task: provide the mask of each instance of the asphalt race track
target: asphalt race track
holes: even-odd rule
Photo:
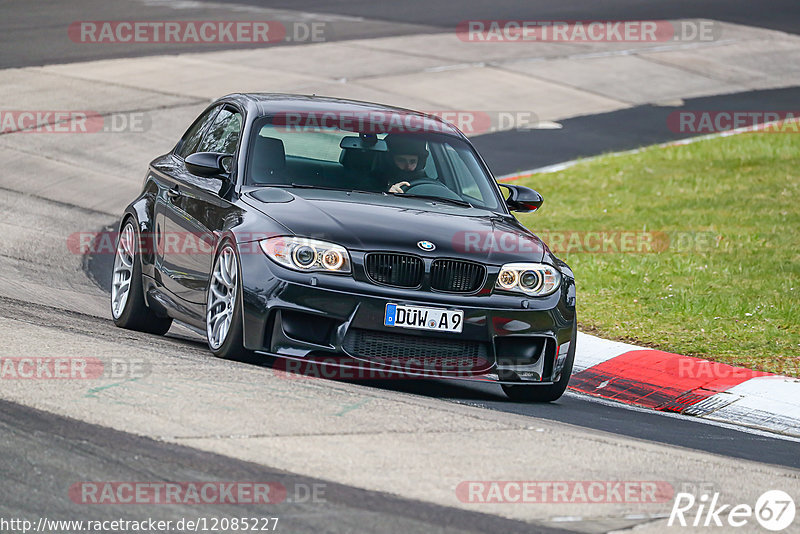
[[[363,1],[351,2],[306,0],[268,3],[274,12],[270,19],[292,18],[291,12],[309,12],[324,20],[320,15],[329,15],[329,21],[337,24],[334,39],[341,40],[382,36],[437,32],[451,29],[465,19],[530,19],[537,20],[560,19],[612,20],[706,18],[762,27],[800,34],[800,5],[792,0],[767,0],[755,6],[751,0],[717,0],[701,2],[686,0],[665,2],[660,0],[626,0],[614,2],[585,2],[580,0],[523,2],[505,0],[488,3],[477,0],[458,2],[457,9],[448,1],[413,0],[400,7],[392,3]],[[13,67],[186,51],[195,45],[182,46],[153,44],[145,47],[121,44],[108,47],[71,47],[63,29],[74,21],[87,20],[86,13],[92,13],[90,20],[198,20],[211,19],[228,20],[247,19],[247,9],[229,10],[225,5],[265,7],[260,0],[225,0],[214,2],[183,2],[177,11],[162,0],[142,2],[106,2],[102,0],[83,0],[66,4],[57,0],[36,1],[37,9],[32,10],[19,3],[0,6],[5,28],[0,38],[0,67]],[[224,45],[204,45],[203,50],[221,50]],[[25,47],[14,46],[25,41]]]
[[[570,393],[556,403],[540,405],[525,405],[508,401],[499,386],[453,381],[413,381],[408,383],[393,381],[372,381],[361,384],[371,387],[420,395],[502,411],[558,421],[582,427],[699,450],[732,457],[800,468],[800,456],[797,451],[800,444],[794,440],[777,439],[766,434],[755,434],[709,424],[684,416],[669,416],[648,411],[638,411],[619,404],[599,401],[577,393]],[[113,258],[107,254],[87,258],[87,274],[107,291],[110,286],[109,273]],[[198,337],[196,342],[184,341],[194,346],[203,347],[204,341]]]
[[[0,384],[0,475],[5,483],[0,493],[0,517],[27,517],[117,519],[261,516],[278,516],[286,532],[601,532],[643,525],[662,516],[632,515],[618,509],[582,512],[585,522],[567,507],[531,519],[518,509],[496,507],[489,514],[437,503],[452,501],[453,487],[438,487],[424,459],[438,458],[449,482],[462,479],[461,467],[446,463],[453,452],[472,451],[474,460],[463,467],[466,472],[496,459],[497,476],[513,479],[515,471],[502,460],[518,453],[503,442],[527,444],[544,480],[602,477],[605,465],[627,466],[693,484],[711,483],[713,472],[737,491],[757,496],[777,480],[795,484],[800,463],[799,441],[637,409],[572,393],[549,405],[509,403],[498,386],[448,381],[391,381],[351,382],[273,380],[270,368],[215,360],[200,337],[179,326],[163,338],[120,330],[98,312],[108,290],[112,255],[83,256],[77,270],[65,265],[61,229],[74,227],[96,231],[110,229],[110,212],[0,186],[0,225],[11,242],[0,251],[0,326],[11,354],[114,354],[126,359],[146,354],[148,380],[126,379],[94,389],[69,386],[60,393],[43,385]],[[325,20],[336,26],[333,41],[439,33],[468,18],[523,18],[638,19],[707,18],[800,34],[800,2],[777,0],[758,4],[748,0],[583,2],[572,0],[531,2],[497,1],[379,3],[311,0],[271,2],[268,9],[256,0],[181,2],[175,7],[162,0],[112,3],[96,0],[66,3],[49,0],[34,3],[17,2],[0,5],[0,67],[8,68],[197,52],[196,45],[73,46],[63,28],[76,20],[156,20],[247,19],[256,6],[275,20]],[[800,100],[800,86],[682,99],[680,103],[642,105],[559,120],[560,129],[499,132],[472,138],[497,176],[587,156],[684,138],[663,128],[666,115],[677,110],[726,109],[793,109]],[[88,506],[69,501],[67,494],[78,481],[270,480],[287,487],[288,501],[272,506]],[[204,101],[164,93],[165,106],[190,119]],[[324,500],[307,499],[307,488],[324,485]],[[78,102],[92,97],[69,86]],[[225,45],[204,45],[201,51],[225,50]],[[98,152],[96,157],[106,163],[110,155]],[[153,147],[167,142],[156,134]],[[25,157],[37,151],[34,139]],[[345,466],[328,472],[328,464]],[[144,169],[132,171],[138,181]]]
[[[749,0],[715,0],[700,2],[689,0],[680,0],[665,2],[658,0],[622,0],[611,2],[583,2],[579,0],[549,0],[521,3],[511,0],[504,0],[488,3],[472,0],[458,3],[457,8],[445,1],[413,0],[404,4],[403,9],[366,0],[345,3],[332,0],[308,0],[295,2],[285,1],[272,4],[289,9],[345,15],[357,15],[372,19],[387,20],[410,24],[428,24],[445,28],[463,20],[476,19],[575,20],[644,20],[690,18],[707,18],[792,32],[800,32],[799,6],[790,0],[769,0],[759,3],[757,10]],[[248,0],[249,4],[258,0]]]
[[[747,111],[753,109],[778,110],[791,109],[800,99],[800,86],[779,89],[763,90],[687,99],[679,106],[645,105],[607,113],[571,118],[559,122],[561,129],[545,130],[507,131],[474,137],[473,141],[496,175],[500,176],[600,154],[634,149],[639,147],[684,139],[694,135],[674,133],[663,128],[669,114],[682,111],[707,110],[738,110]]]
[[[185,447],[171,445],[56,416],[0,400],[0,431],[4,437],[0,445],[3,461],[4,499],[0,509],[4,516],[46,511],[51,519],[81,515],[81,506],[64,499],[59,487],[71,473],[80,470],[96,480],[138,480],[144,473],[152,480],[190,480],[200,476],[202,480],[267,480],[286,487],[286,501],[270,506],[204,505],[201,516],[279,517],[279,522],[299,533],[370,531],[388,530],[398,532],[497,532],[520,533],[530,532],[531,525],[484,514],[467,512],[406,500],[284,472]],[[142,517],[142,511],[121,504],[102,508],[97,520],[114,519],[136,520]],[[198,516],[197,507],[175,505],[166,513],[159,510],[158,519],[175,521]],[[538,532],[558,534],[567,530],[537,525]],[[21,451],[25,451],[26,462],[11,461]],[[314,495],[324,495],[324,501],[314,499]],[[27,468],[31,465],[38,466],[34,472]]]
[[[798,442],[752,434],[699,422],[688,417],[670,417],[645,411],[634,411],[624,406],[598,402],[576,393],[551,405],[523,405],[509,402],[498,386],[445,382],[422,382],[405,385],[388,380],[389,384],[372,382],[370,386],[412,393],[568,423],[579,426],[761,462],[766,457],[770,463],[799,468]],[[564,120],[562,130],[511,131],[475,137],[474,142],[496,174],[503,174],[552,164],[586,156],[675,140],[679,137],[659,128],[669,111],[652,105],[595,116],[587,116]],[[753,109],[760,102],[768,101],[777,110],[791,108],[792,102],[800,101],[800,87],[768,91],[760,91],[688,100],[681,109]],[[110,274],[114,259],[110,254],[87,255],[85,263],[87,275],[106,291],[110,291]],[[531,146],[538,147],[534,153],[525,148]],[[615,128],[611,125],[630,125]]]

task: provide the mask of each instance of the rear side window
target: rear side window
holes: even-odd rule
[[[178,155],[183,158],[197,151],[198,145],[206,129],[216,116],[219,110],[219,106],[209,110],[196,121],[189,129],[184,136],[181,144],[178,150]]]
[[[225,108],[219,112],[211,125],[203,137],[196,151],[199,152],[216,152],[230,154],[235,152],[240,137],[242,122],[242,114],[233,109]]]

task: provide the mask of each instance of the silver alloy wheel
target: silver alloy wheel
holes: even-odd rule
[[[114,262],[111,296],[112,313],[114,318],[117,319],[121,316],[125,309],[128,299],[133,276],[135,232],[133,225],[128,222],[120,234],[116,250]]]
[[[235,252],[230,245],[226,245],[217,258],[213,269],[208,291],[206,317],[207,336],[210,347],[216,351],[226,340],[231,325],[237,296],[238,278],[238,265]]]

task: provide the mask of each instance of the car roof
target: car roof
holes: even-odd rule
[[[410,117],[414,125],[425,131],[436,132],[457,137],[463,138],[463,134],[450,123],[434,115],[403,108],[376,103],[324,96],[274,93],[236,93],[222,97],[219,101],[236,100],[256,110],[258,116],[273,116],[277,114],[291,112],[305,114],[315,114],[320,116],[324,113],[340,114],[342,116],[353,115],[366,116],[370,113],[375,113],[383,115],[402,116],[404,120]]]

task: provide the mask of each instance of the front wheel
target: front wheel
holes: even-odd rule
[[[238,361],[250,362],[255,360],[255,354],[245,350],[243,344],[243,336],[241,296],[241,281],[238,257],[231,241],[226,241],[217,254],[211,274],[207,295],[206,318],[206,331],[208,344],[211,351],[217,357]]]
[[[566,360],[562,369],[560,379],[554,384],[547,386],[525,385],[502,385],[502,389],[509,398],[516,402],[551,402],[560,398],[567,388],[572,372],[575,357],[577,330],[577,322],[575,322]]]
[[[138,253],[138,246],[137,233],[132,219],[128,219],[118,237],[113,268],[111,294],[111,309],[113,320],[118,327],[160,335],[166,334],[172,323],[172,318],[158,317],[145,303],[142,283],[141,264],[141,258],[137,257]]]

